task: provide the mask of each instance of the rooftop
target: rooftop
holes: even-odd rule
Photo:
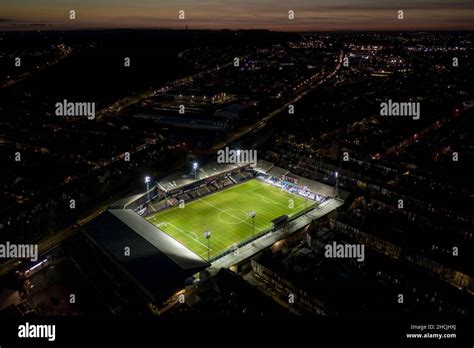
[[[88,238],[109,257],[126,273],[137,282],[144,291],[154,298],[165,299],[184,286],[184,280],[189,277],[208,267],[209,263],[188,249],[164,232],[129,209],[110,209],[84,226],[84,231]],[[129,256],[125,252],[126,247],[130,248]]]

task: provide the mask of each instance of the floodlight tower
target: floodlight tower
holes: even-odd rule
[[[148,202],[150,200],[149,191],[149,184],[151,180],[151,177],[150,176],[146,176],[145,179],[146,188],[147,194],[147,198]]]
[[[255,226],[254,223],[254,219],[256,215],[255,211],[253,210],[251,210],[249,214],[250,218],[251,216],[252,222],[252,240],[254,237]]]
[[[194,179],[197,180],[197,177],[198,163],[196,162],[193,163]]]
[[[208,257],[208,262],[210,262],[210,244],[211,232],[210,230],[206,230],[204,233],[204,237],[207,239]]]
[[[308,187],[306,186],[304,186],[303,191],[304,189],[305,205],[305,212],[307,208],[308,190]]]
[[[339,194],[339,187],[338,189],[339,184],[338,173],[336,170],[335,175],[336,180],[335,187],[335,198],[337,198]]]

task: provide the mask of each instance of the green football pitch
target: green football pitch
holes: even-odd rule
[[[290,217],[301,212],[315,204],[311,199],[306,202],[304,198],[287,192],[259,180],[255,179],[222,190],[185,204],[183,208],[177,206],[161,211],[149,216],[147,220],[155,225],[185,246],[203,258],[208,259],[208,241],[203,234],[207,230],[211,230],[211,237],[209,241],[210,256],[211,258],[244,241],[264,232],[272,227],[272,220],[285,214]],[[250,215],[251,210],[255,211],[254,226],[254,232]]]

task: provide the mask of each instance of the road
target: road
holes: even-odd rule
[[[50,250],[59,244],[79,231],[82,225],[83,225],[95,218],[107,208],[108,204],[102,206],[97,208],[83,218],[79,220],[74,224],[62,229],[51,235],[42,240],[38,245],[38,251],[40,255],[41,255]],[[16,268],[15,264],[19,259],[11,259],[1,264],[0,265],[0,276],[2,276]]]
[[[299,94],[294,98],[289,101],[269,114],[253,125],[249,127],[242,128],[233,133],[226,136],[226,140],[219,143],[214,146],[209,150],[209,154],[215,153],[217,150],[222,148],[231,143],[252,132],[259,130],[267,125],[269,121],[279,114],[288,109],[289,105],[293,105],[299,101],[316,88],[320,86],[333,77],[338,73],[342,65],[343,57],[343,52],[341,51],[338,57],[338,62],[334,70],[322,77],[318,82],[313,84],[307,89]]]

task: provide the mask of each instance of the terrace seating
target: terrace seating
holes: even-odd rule
[[[223,187],[227,187],[228,186],[233,185],[233,183],[229,178],[225,178],[223,182]]]
[[[175,198],[170,198],[172,199],[168,199],[168,204],[169,206],[173,206],[179,204],[179,201]]]
[[[247,178],[241,173],[234,173],[233,175],[232,173],[232,178],[237,182],[241,182],[245,180]]]
[[[157,211],[165,208],[166,206],[165,201],[158,201],[160,202],[153,203],[152,206],[154,209],[154,210],[158,210]]]
[[[252,174],[246,171],[243,171],[241,174],[243,178],[244,179],[248,179],[252,177]]]
[[[188,194],[184,193],[182,194],[178,196],[177,195],[178,200],[182,200],[187,201],[191,199],[191,198]]]
[[[191,196],[194,199],[198,197],[199,195],[196,190],[197,189],[193,189],[191,190],[187,193],[187,194]]]
[[[205,186],[201,187],[198,190],[199,195],[203,195],[208,193],[211,191]]]

